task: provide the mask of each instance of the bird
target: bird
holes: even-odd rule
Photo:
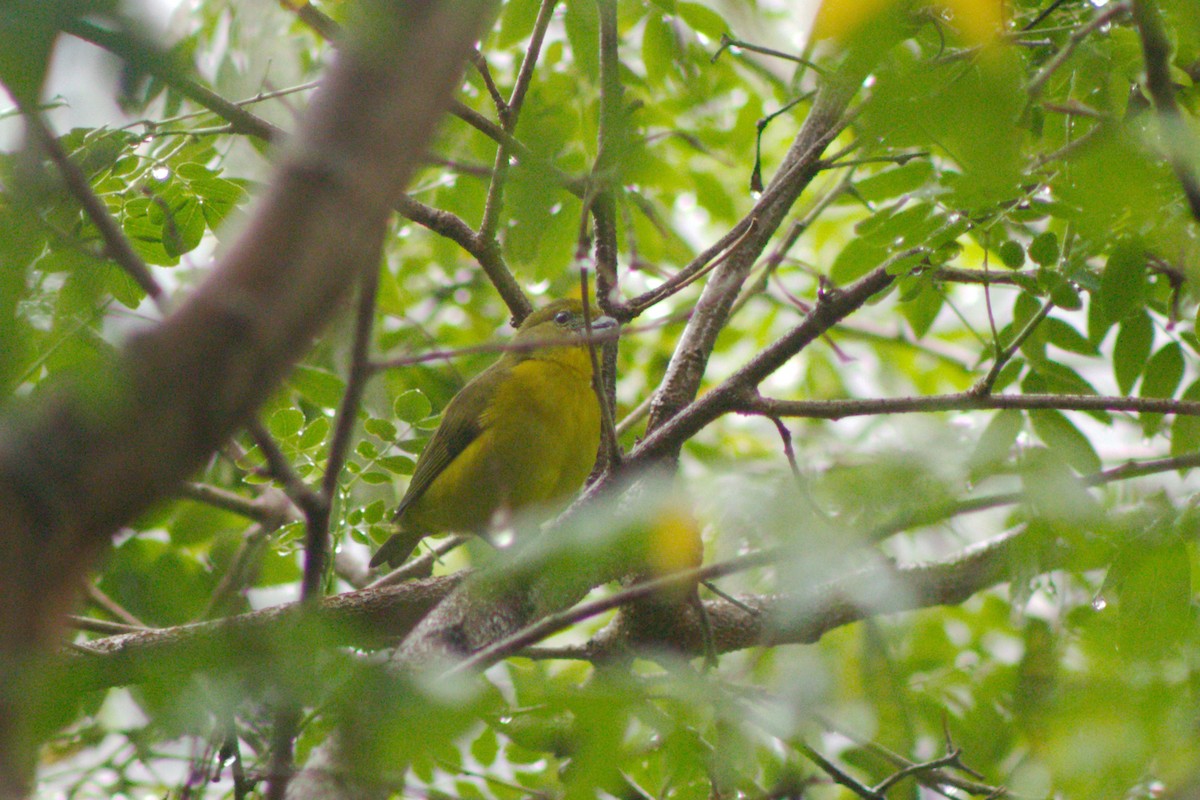
[[[601,410],[592,383],[592,361],[588,348],[583,303],[576,299],[560,299],[530,314],[517,329],[510,348],[494,363],[469,382],[447,404],[442,421],[418,459],[413,476],[392,518],[399,530],[384,543],[370,561],[370,567],[397,566],[406,561],[422,538],[435,533],[474,533],[486,539],[493,522],[519,511],[548,513],[580,488],[594,466],[599,445]],[[616,329],[616,319],[591,313],[592,333]]]

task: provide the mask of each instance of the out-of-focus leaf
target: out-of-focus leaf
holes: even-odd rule
[[[1175,417],[1171,427],[1171,456],[1179,456],[1200,451],[1200,417],[1181,414]],[[1185,401],[1194,402],[1200,401],[1200,380],[1195,380],[1184,391],[1180,399]]]
[[[1119,645],[1122,656],[1130,660],[1159,658],[1176,648],[1186,632],[1192,625],[1192,601],[1191,562],[1188,550],[1183,541],[1173,537],[1162,544],[1134,542],[1122,549],[1111,568],[1105,585],[1115,587],[1119,601]]]
[[[1099,471],[1101,462],[1089,439],[1062,413],[1054,410],[1035,410],[1028,413],[1035,432],[1042,441],[1081,475],[1087,475]]]
[[[1178,389],[1183,377],[1184,369],[1184,361],[1182,349],[1177,342],[1170,342],[1158,350],[1148,361],[1140,390],[1141,396],[1145,398],[1165,398],[1172,397]],[[1164,415],[1157,413],[1142,413],[1141,418],[1143,433],[1147,436],[1153,435],[1159,428]]]
[[[1024,414],[1019,410],[1004,410],[996,413],[985,428],[970,458],[969,463],[972,473],[976,475],[992,470],[1009,458],[1018,436],[1024,427]]]
[[[1110,255],[1102,273],[1100,298],[1105,312],[1109,319],[1115,321],[1123,320],[1135,313],[1144,305],[1146,293],[1146,256],[1143,248],[1135,243],[1126,242],[1117,246]]]
[[[1119,390],[1124,394],[1129,394],[1145,369],[1151,352],[1154,336],[1153,324],[1148,315],[1143,312],[1131,317],[1120,324],[1113,352],[1113,367]]]

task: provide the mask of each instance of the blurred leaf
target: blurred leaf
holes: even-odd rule
[[[1152,348],[1154,336],[1154,328],[1149,316],[1143,312],[1121,322],[1113,352],[1114,373],[1121,394],[1130,394],[1146,367]]]
[[[1134,542],[1122,549],[1111,567],[1106,584],[1115,587],[1119,601],[1119,645],[1121,653],[1125,659],[1159,658],[1175,648],[1192,624],[1192,592],[1189,550],[1182,541],[1173,537],[1165,543]]]
[[[1148,361],[1141,387],[1141,396],[1145,398],[1168,398],[1174,395],[1182,381],[1184,370],[1184,361],[1182,349],[1177,342],[1170,342],[1156,352]],[[1143,433],[1147,436],[1151,436],[1159,429],[1164,415],[1156,413],[1142,413],[1141,418]]]
[[[1060,252],[1057,236],[1054,232],[1047,231],[1036,235],[1030,244],[1028,251],[1030,259],[1041,266],[1054,266],[1058,261]]]
[[[1121,321],[1135,313],[1145,304],[1146,288],[1146,258],[1144,250],[1138,244],[1126,242],[1118,245],[1110,255],[1101,277],[1101,300],[1105,313],[1110,320]]]
[[[325,370],[301,365],[297,365],[287,380],[298,392],[308,400],[320,407],[328,409],[336,408],[340,403],[345,389],[345,385],[341,378]]]
[[[683,20],[694,30],[706,36],[713,41],[718,41],[722,35],[730,32],[730,26],[720,14],[708,7],[699,3],[680,0],[676,5],[676,11]]]
[[[1081,475],[1087,475],[1100,471],[1100,459],[1087,437],[1061,412],[1050,410],[1033,410],[1028,413],[1035,432],[1041,440]]]
[[[1190,415],[1180,414],[1175,417],[1171,427],[1170,435],[1171,439],[1171,455],[1176,457],[1200,451],[1200,417]],[[1184,391],[1180,399],[1184,401],[1195,402],[1200,401],[1200,380],[1195,380]]]
[[[1024,426],[1024,413],[1016,410],[1004,410],[995,413],[981,435],[969,461],[972,474],[976,476],[991,471],[1009,459],[1018,437]]]

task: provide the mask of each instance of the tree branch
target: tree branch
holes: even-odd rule
[[[20,669],[55,644],[82,577],[119,526],[173,491],[231,432],[244,423],[338,309],[355,275],[379,260],[384,222],[392,201],[417,166],[491,4],[483,0],[467,3],[379,4],[370,37],[350,41],[309,107],[302,126],[281,156],[272,184],[239,236],[209,278],[163,323],[132,340],[106,372],[80,391],[67,388],[24,411],[9,410],[0,426],[0,548],[7,556],[11,576],[0,621],[0,684],[21,686]],[[28,764],[20,692],[6,692],[0,712],[0,796],[22,793]]]
[[[816,97],[812,110],[789,150],[780,168],[751,212],[731,234],[736,239],[746,233],[729,257],[710,277],[672,357],[663,381],[652,405],[648,429],[652,435],[695,398],[716,338],[724,326],[730,309],[753,265],[800,194],[820,170],[822,153],[841,129],[846,107],[870,68],[866,58],[851,52],[836,73],[829,77]],[[673,458],[682,439],[671,446],[660,448],[658,457]],[[752,220],[755,230],[746,231]]]
[[[1098,411],[1173,414],[1187,416],[1200,416],[1200,401],[1119,396],[1037,394],[1017,395],[981,395],[968,390],[960,393],[931,396],[813,401],[772,399],[756,395],[745,395],[729,409],[738,413],[753,414],[773,419],[781,417],[798,417],[836,420],[854,416],[992,409],[1049,409],[1069,411]]]

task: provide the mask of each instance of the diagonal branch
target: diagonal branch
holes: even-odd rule
[[[132,340],[95,383],[38,398],[38,406],[8,410],[0,426],[0,548],[10,564],[5,606],[0,612],[0,685],[18,686],[23,667],[55,645],[80,580],[119,526],[167,496],[237,428],[244,423],[339,308],[356,275],[379,260],[384,222],[393,200],[418,164],[462,71],[465,57],[492,8],[486,0],[465,3],[379,4],[370,37],[348,43],[306,112],[303,124],[280,158],[271,186],[213,273],[162,323]],[[0,796],[21,794],[32,759],[22,732],[29,699],[9,691],[0,702]]]
[[[647,429],[652,434],[696,398],[716,337],[724,327],[731,307],[752,267],[798,197],[820,170],[823,151],[841,130],[847,105],[871,67],[868,59],[852,51],[837,71],[829,77],[817,95],[810,113],[776,174],[751,212],[731,234],[738,243],[724,263],[712,273],[672,357],[660,389],[655,396]],[[683,442],[679,438],[672,446],[658,451],[659,457],[673,458]],[[748,231],[752,220],[755,228]]]
[[[39,110],[25,107],[23,113],[30,131],[40,147],[44,149],[58,168],[68,188],[82,206],[87,216],[98,230],[105,245],[105,251],[151,298],[161,313],[166,313],[166,296],[146,264],[136,252],[100,198],[96,195],[86,175],[69,157]]]

